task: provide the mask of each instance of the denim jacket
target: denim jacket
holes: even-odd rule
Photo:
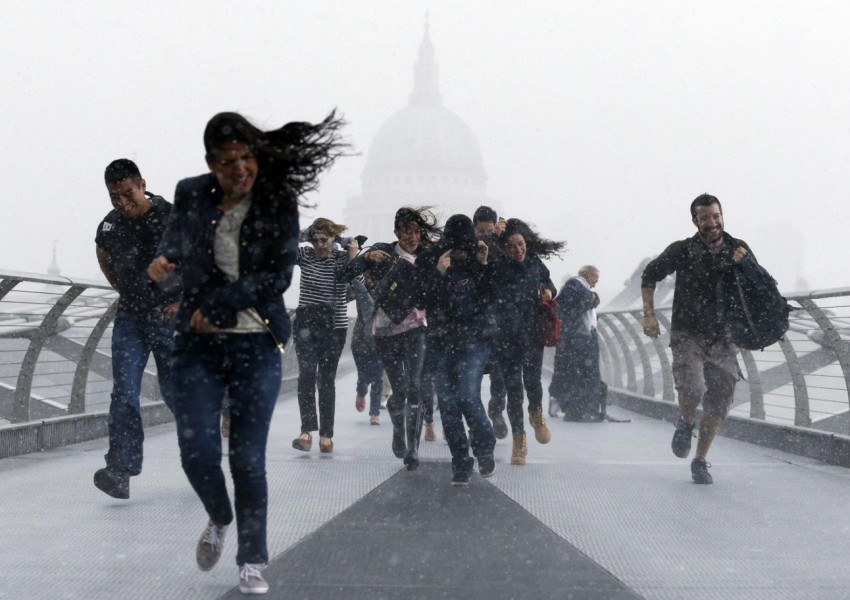
[[[223,212],[217,208],[223,198],[215,176],[211,173],[182,180],[177,184],[171,216],[156,253],[176,264],[183,283],[183,297],[175,319],[175,328],[178,333],[190,333],[190,317],[198,307],[208,321],[218,328],[235,327],[238,311],[255,308],[277,344],[285,344],[292,327],[281,296],[290,285],[297,252],[299,230],[296,198],[291,190],[265,190],[259,181],[254,185],[252,205],[240,229],[239,279],[231,283],[216,265],[213,251],[216,229]]]

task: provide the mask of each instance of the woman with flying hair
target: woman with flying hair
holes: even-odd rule
[[[177,186],[170,220],[148,272],[152,280],[163,283],[175,275],[182,277],[184,291],[175,319],[175,345],[173,360],[175,417],[183,469],[209,517],[196,548],[196,559],[200,570],[211,570],[220,557],[227,528],[236,519],[238,544],[239,590],[246,594],[265,594],[269,589],[261,571],[268,561],[267,538],[268,495],[265,464],[268,431],[281,382],[281,352],[290,335],[290,322],[281,296],[290,283],[299,240],[298,211],[300,196],[318,186],[318,175],[332,164],[345,147],[337,133],[342,122],[333,112],[319,124],[292,123],[265,133],[240,114],[229,112],[216,114],[206,125],[203,138],[209,173],[182,180]],[[236,505],[231,504],[221,466],[220,410],[225,392],[230,400],[231,421],[228,454]]]
[[[345,343],[348,325],[346,298],[349,285],[339,278],[350,258],[356,257],[359,250],[357,242],[353,239],[346,250],[334,247],[336,239],[347,227],[325,218],[316,218],[305,233],[310,246],[299,246],[296,262],[301,271],[299,299],[293,336],[299,366],[298,385],[298,399],[301,422],[301,434],[292,441],[293,448],[307,452],[312,448],[312,431],[319,431],[319,448],[322,453],[333,453],[333,442],[335,407],[335,380],[339,359]],[[318,419],[316,404],[316,392],[318,391]]]
[[[524,221],[513,218],[507,220],[504,231],[499,235],[499,245],[504,258],[493,265],[492,282],[495,301],[495,316],[497,327],[493,348],[507,388],[507,412],[513,436],[511,464],[525,465],[527,453],[527,444],[523,418],[524,387],[527,394],[529,419],[538,443],[544,444],[549,442],[551,435],[543,416],[542,363],[544,347],[539,333],[540,301],[551,300],[557,293],[543,260],[564,251],[566,243],[544,239]]]
[[[402,459],[408,470],[414,470],[419,466],[418,450],[423,412],[422,375],[424,363],[426,314],[424,310],[416,308],[418,289],[414,264],[420,252],[436,240],[440,232],[430,207],[402,207],[395,213],[394,228],[397,241],[390,243],[377,243],[350,262],[344,277],[350,279],[359,274],[367,273],[376,281],[375,310],[372,325],[377,349],[392,388],[392,394],[386,404],[393,428],[392,449],[395,456]]]

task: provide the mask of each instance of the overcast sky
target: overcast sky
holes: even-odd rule
[[[589,262],[602,269],[601,291],[614,295],[641,259],[694,232],[688,212],[690,200],[706,191],[723,201],[727,232],[746,240],[785,290],[850,286],[850,261],[845,241],[850,224],[846,179],[850,162],[850,4],[845,1],[566,1],[427,0],[249,1],[48,2],[0,3],[2,135],[0,139],[0,189],[3,199],[0,269],[45,273],[56,239],[63,276],[100,280],[93,244],[96,225],[110,208],[102,178],[103,169],[113,158],[130,157],[139,164],[150,190],[171,199],[177,180],[205,171],[201,134],[208,118],[221,110],[238,110],[270,129],[292,120],[318,120],[336,106],[348,120],[347,137],[362,155],[339,161],[312,198],[320,215],[340,220],[346,199],[358,193],[369,145],[383,121],[405,106],[412,87],[413,67],[428,11],[444,105],[466,121],[478,138],[488,176],[488,196],[499,199],[507,214],[534,222],[547,237],[568,240],[570,251],[549,264],[556,281]]]

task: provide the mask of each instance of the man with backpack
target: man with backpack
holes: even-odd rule
[[[729,334],[729,324],[726,313],[728,306],[726,299],[735,285],[735,268],[744,261],[756,261],[746,243],[725,233],[721,202],[714,196],[703,194],[692,201],[690,209],[692,221],[698,232],[693,237],[672,243],[656,258],[647,264],[642,274],[643,332],[653,340],[661,334],[654,310],[654,294],[656,284],[672,273],[676,273],[670,340],[673,359],[672,367],[681,413],[677,422],[671,445],[674,454],[680,458],[688,458],[694,433],[696,408],[702,403],[703,415],[700,422],[696,455],[691,464],[692,480],[700,484],[713,484],[706,457],[716,433],[731,408],[735,385],[740,376],[737,360],[737,348]]]

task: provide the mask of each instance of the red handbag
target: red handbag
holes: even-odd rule
[[[549,347],[556,346],[560,339],[562,326],[563,323],[558,310],[558,302],[554,299],[541,301],[540,306],[540,339],[544,346]]]

